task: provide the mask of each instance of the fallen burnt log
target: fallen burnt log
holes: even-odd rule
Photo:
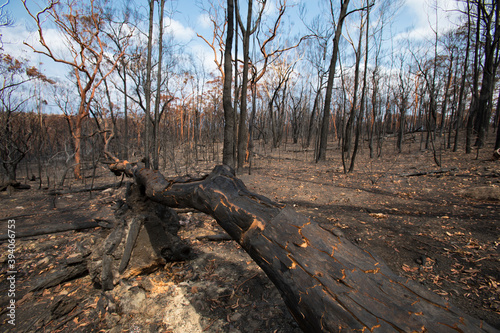
[[[106,190],[110,188],[115,188],[116,184],[112,183],[114,184],[106,184],[104,185],[87,188],[83,188],[64,190],[51,190],[47,193],[50,195],[59,195],[70,194],[86,192],[101,191]]]
[[[59,224],[52,225],[37,229],[21,231],[19,231],[15,234],[17,238],[22,238],[31,237],[62,232],[71,231],[77,231],[85,229],[89,229],[99,227],[108,227],[107,225],[101,222],[95,221],[85,221],[83,222]],[[0,241],[3,241],[9,239],[9,234],[0,234]]]
[[[309,218],[296,212],[292,209],[248,190],[240,179],[235,177],[233,170],[226,166],[218,166],[206,177],[190,181],[184,179],[180,182],[165,179],[159,172],[148,169],[141,164],[133,166],[125,161],[110,165],[114,173],[124,172],[134,177],[143,194],[150,199],[170,207],[191,207],[214,217],[232,238],[238,242],[264,271],[280,292],[287,306],[301,328],[306,332],[372,331],[383,332],[498,332],[493,327],[464,313],[439,296],[412,281],[397,276],[376,256],[356,246],[346,239],[340,231],[331,231],[324,229]]]
[[[21,182],[13,181],[9,181],[3,184],[0,184],[0,192],[3,191],[9,190],[10,187],[11,191],[13,189],[23,190],[24,189],[30,189],[31,187],[30,185],[24,184],[19,183]]]

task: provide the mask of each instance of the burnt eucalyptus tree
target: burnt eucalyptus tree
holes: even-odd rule
[[[476,36],[479,37],[482,31],[483,39],[480,41],[483,46],[483,56],[482,75],[480,92],[472,104],[469,114],[468,129],[467,133],[468,137],[466,144],[466,152],[471,152],[470,146],[471,142],[470,137],[472,133],[471,128],[473,125],[473,129],[477,134],[475,145],[479,148],[483,147],[487,131],[490,121],[492,106],[492,100],[495,82],[495,76],[499,61],[498,57],[500,46],[500,6],[497,1],[475,0],[477,1],[471,1],[472,5],[476,7],[477,19]],[[476,70],[475,77],[479,74]],[[476,43],[480,42],[477,38]]]
[[[470,4],[467,0],[467,6],[466,41],[466,46],[465,50],[463,63],[462,67],[462,74],[458,96],[457,116],[456,117],[457,121],[456,124],[454,141],[453,152],[456,152],[458,148],[459,132],[462,126],[462,120],[465,107],[465,102],[464,98],[466,85],[466,81],[469,63],[469,52],[471,43],[470,39],[471,35],[471,25]]]
[[[234,145],[233,137],[234,133],[234,118],[235,116],[231,98],[232,68],[231,57],[231,52],[233,40],[234,28],[234,4],[233,0],[227,0],[227,7],[226,11],[227,19],[227,29],[224,56],[223,94],[223,106],[225,123],[224,128],[223,163],[232,167],[235,167],[235,158],[233,149]]]
[[[104,23],[105,16],[103,9],[97,1],[82,2],[62,1],[51,0],[45,8],[40,10],[26,1],[22,0],[23,5],[26,11],[36,25],[38,44],[25,44],[36,53],[42,54],[50,58],[55,62],[67,65],[72,69],[72,77],[76,83],[79,98],[77,111],[75,117],[71,117],[71,121],[74,151],[74,175],[76,179],[82,179],[82,141],[86,136],[83,132],[83,123],[90,113],[90,106],[101,83],[113,72],[124,55],[129,42],[130,35],[122,40],[121,53],[116,53],[113,59],[108,58],[108,49],[104,39],[106,35]],[[64,43],[67,47],[67,54],[59,55],[54,52],[57,46],[47,38],[50,31],[46,26],[47,21],[51,21],[62,35]],[[109,64],[106,71],[101,74],[100,69],[105,63]]]
[[[335,27],[335,32],[333,42],[333,51],[331,57],[327,82],[325,99],[322,124],[320,131],[320,140],[319,149],[316,158],[316,162],[326,160],[326,154],[329,126],[331,102],[332,101],[333,83],[334,79],[339,47],[340,38],[344,21],[348,14],[347,11],[349,3],[349,0],[345,0],[341,1],[341,7],[339,17],[337,22],[335,22],[334,9],[334,5],[333,0],[330,0],[330,5],[333,23]]]
[[[248,3],[246,25],[244,25],[239,12],[239,7],[236,11],[237,15],[236,15],[238,24],[243,36],[243,59],[242,82],[240,98],[240,115],[238,129],[237,165],[240,170],[243,166],[246,153],[247,137],[248,133],[247,124],[247,117],[248,113],[247,106],[247,96],[249,77],[248,78],[249,70],[249,64],[250,36],[254,34],[259,26],[267,1],[263,0],[256,20],[252,26],[252,22],[253,0],[249,0]],[[280,19],[284,12],[285,7],[283,4],[280,9]]]

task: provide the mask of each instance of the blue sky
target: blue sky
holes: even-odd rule
[[[201,7],[209,7],[209,1],[193,0],[180,0],[172,2],[167,1],[176,9],[168,28],[178,42],[186,45],[187,50],[204,59],[207,66],[213,66],[213,53],[196,34],[198,33],[205,36],[209,39],[212,35],[210,25],[206,18],[206,14]],[[448,28],[452,25],[449,18],[450,13],[442,10],[452,8],[457,5],[455,0],[404,0],[404,4],[393,20],[394,38],[428,39],[432,34],[431,25],[434,25],[436,12],[432,8],[432,4],[438,2],[438,26],[440,30]],[[4,45],[4,51],[14,56],[29,59],[35,64],[42,62],[42,70],[49,76],[64,76],[67,69],[61,66],[54,66],[53,61],[44,56],[36,55],[27,47],[23,45],[23,41],[36,42],[35,35],[27,30],[30,21],[20,0],[11,0],[7,7],[16,21],[15,27],[2,28],[2,38]],[[317,15],[319,0],[308,1],[304,0],[288,0],[289,7],[286,20],[295,21],[294,28],[300,30],[302,25],[298,17],[299,7],[302,3],[307,7],[310,17]],[[146,0],[136,0],[135,7],[148,7]],[[60,44],[60,40],[54,32],[51,42],[55,45]],[[270,11],[274,10],[276,0],[268,0]],[[361,1],[351,0],[351,9]],[[27,1],[32,4],[37,1]]]

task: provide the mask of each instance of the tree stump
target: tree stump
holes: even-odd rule
[[[150,200],[141,193],[138,186],[132,184],[126,194],[127,201],[120,203],[115,215],[116,222],[114,227],[104,240],[94,249],[89,262],[89,269],[91,277],[96,284],[101,286],[103,290],[111,290],[120,280],[141,274],[151,272],[162,266],[167,262],[185,260],[190,257],[190,248],[176,235],[180,226],[177,214],[170,208]]]
[[[237,241],[263,270],[278,289],[287,306],[301,328],[306,332],[338,332],[342,331],[405,332],[498,332],[489,325],[467,315],[444,299],[412,281],[397,276],[378,257],[348,241],[340,231],[324,229],[312,220],[290,208],[257,194],[251,193],[235,175],[233,170],[226,166],[217,166],[207,177],[195,179],[166,180],[159,172],[147,169],[141,164],[133,166],[126,162],[115,163],[114,172],[121,171],[133,177],[147,198],[169,207],[194,208],[215,218],[230,236]]]

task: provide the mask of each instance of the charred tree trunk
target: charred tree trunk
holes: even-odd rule
[[[233,0],[227,0],[227,25],[226,45],[224,53],[224,66],[223,89],[223,96],[224,122],[225,120],[224,128],[223,159],[223,163],[231,166],[235,166],[234,137],[235,111],[232,106],[231,95],[232,72],[231,53],[234,30],[234,4]]]
[[[341,2],[341,10],[335,32],[335,36],[333,42],[333,49],[332,56],[329,67],[324,107],[322,124],[321,124],[319,140],[319,148],[316,157],[316,162],[322,161],[326,161],[326,156],[328,136],[329,128],[331,100],[332,99],[333,85],[334,78],[339,46],[343,23],[347,15],[347,9],[349,4],[349,0],[345,0]]]
[[[292,209],[260,195],[251,193],[234,174],[234,170],[227,166],[217,166],[206,178],[167,180],[159,172],[145,168],[143,164],[133,166],[129,163],[118,161],[109,168],[116,172],[124,172],[135,179],[145,196],[154,201],[170,207],[190,207],[210,215],[215,218],[231,237],[238,242],[264,271],[279,290],[287,306],[304,332],[326,332],[351,331],[400,332],[424,331],[435,332],[494,332],[495,330],[487,324],[466,315],[443,299],[413,282],[397,276],[377,257],[351,243],[338,231],[326,230],[306,216],[297,213]]]

